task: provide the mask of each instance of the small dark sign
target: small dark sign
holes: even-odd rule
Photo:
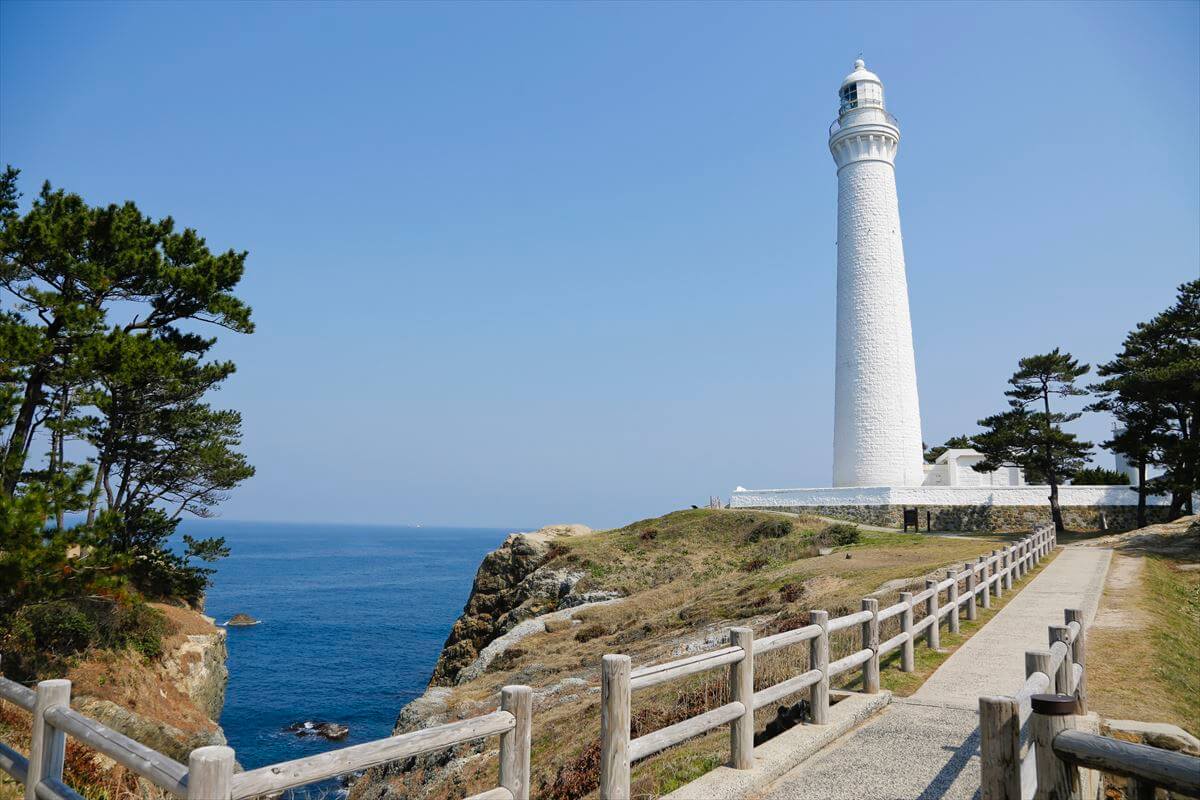
[[[910,525],[913,527],[914,531],[919,531],[919,520],[918,509],[914,507],[911,509],[905,508],[903,512],[904,516],[904,531],[907,532]]]

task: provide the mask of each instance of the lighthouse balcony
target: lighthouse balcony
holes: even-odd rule
[[[882,102],[869,103],[860,100],[860,105],[874,105],[876,113],[881,114],[887,123],[897,128],[899,127],[898,119],[893,115],[882,108]],[[831,137],[848,125],[859,124],[864,120],[857,117],[847,121],[846,125],[843,124],[841,115],[839,118],[834,120],[829,127],[829,136]]]

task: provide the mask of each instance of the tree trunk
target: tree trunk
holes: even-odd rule
[[[1140,456],[1138,462],[1138,489],[1137,524],[1138,528],[1146,527],[1147,523],[1146,514],[1147,492],[1146,485],[1146,461],[1145,456]]]
[[[1046,443],[1043,448],[1046,465],[1046,478],[1051,490],[1049,498],[1051,506],[1052,517],[1057,533],[1066,532],[1059,501],[1057,472],[1054,467],[1052,451],[1048,443],[1051,424],[1050,419],[1049,393],[1047,385],[1043,383],[1043,397],[1045,416],[1045,429],[1043,433]]]
[[[49,373],[50,362],[53,358],[53,348],[51,355],[33,367],[25,384],[21,405],[19,410],[5,450],[5,459],[0,468],[0,495],[11,496],[14,492],[24,468],[37,409],[42,400],[44,383]],[[46,339],[55,340],[63,325],[60,319],[56,317],[46,328]]]
[[[1048,480],[1050,487],[1050,493],[1049,498],[1051,506],[1052,517],[1057,533],[1064,533],[1065,527],[1059,502],[1058,485],[1056,476],[1050,473]]]
[[[1181,517],[1184,506],[1183,494],[1176,490],[1172,490],[1172,496],[1168,514],[1169,522]]]
[[[70,385],[63,385],[59,409],[59,424],[55,434],[56,443],[54,456],[59,472],[63,471],[65,462],[65,431],[64,427],[69,409]],[[64,527],[64,517],[65,511],[62,502],[56,502],[55,514],[56,522],[56,530],[62,531]]]
[[[98,461],[97,467],[92,489],[89,496],[89,502],[87,520],[87,525],[91,526],[94,522],[96,515],[100,491],[102,484],[103,478],[107,471],[107,465],[102,461]]]

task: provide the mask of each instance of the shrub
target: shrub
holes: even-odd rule
[[[791,582],[783,585],[780,589],[780,595],[782,600],[789,603],[798,601],[804,594],[804,586],[800,583]]]
[[[16,645],[22,649],[46,654],[50,656],[69,656],[83,651],[99,640],[99,632],[93,618],[68,601],[56,601],[25,606],[16,616],[13,629]]]
[[[144,603],[135,602],[128,605],[119,605],[100,622],[101,636],[100,644],[109,649],[117,649],[132,648],[147,659],[155,659],[161,656],[163,651],[162,640],[169,633],[167,619],[162,613]]]
[[[558,766],[554,778],[547,783],[543,777],[541,789],[537,796],[549,800],[574,800],[596,790],[598,786],[600,769],[600,743],[594,739],[583,748],[582,752]]]
[[[169,633],[167,617],[139,600],[89,597],[28,604],[14,614],[11,629],[0,641],[5,654],[5,671],[21,679],[37,679],[61,676],[70,665],[73,658],[94,648],[118,651],[131,649],[148,659],[158,658],[163,652],[162,638]]]
[[[649,528],[641,533],[639,538],[643,541],[651,541],[657,538],[658,532],[657,528]]]
[[[765,568],[770,564],[770,560],[768,558],[761,556],[756,556],[743,563],[742,570],[746,572],[754,572]]]
[[[575,635],[575,640],[581,642],[586,642],[599,637],[607,635],[609,631],[608,627],[598,621],[583,625]]]
[[[1071,485],[1126,485],[1130,483],[1129,476],[1122,472],[1099,467],[1082,469],[1074,473],[1071,479]]]
[[[512,669],[527,652],[521,648],[513,647],[506,650],[494,658],[487,667],[487,671],[492,672]]]
[[[750,543],[761,541],[765,539],[776,539],[785,537],[793,531],[793,524],[790,519],[768,519],[759,523],[746,535],[746,542]]]
[[[817,535],[816,542],[822,546],[843,546],[855,544],[860,540],[861,533],[857,525],[846,523],[836,523],[828,526]]]

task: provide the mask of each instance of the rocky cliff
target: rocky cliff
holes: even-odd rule
[[[227,678],[225,631],[215,625],[213,620],[194,610],[162,604],[153,604],[168,620],[170,635],[163,641],[163,656],[151,662],[132,652],[98,654],[78,664],[66,675],[73,683],[72,704],[78,711],[184,763],[191,748],[213,744],[226,744],[223,733],[217,722],[223,705]]]
[[[225,744],[225,737],[217,722],[223,706],[227,676],[225,631],[197,610],[162,604],[151,604],[167,618],[168,635],[164,639],[162,656],[151,660],[132,650],[93,652],[78,661],[65,675],[72,683],[72,707],[91,718],[185,764],[190,750],[204,745]],[[66,771],[68,782],[87,797],[136,797],[145,800],[166,800],[163,791],[71,738],[67,748]],[[22,752],[28,752],[30,724],[28,713],[0,703],[0,739]],[[19,797],[19,786],[0,780],[0,800]]]
[[[592,531],[584,525],[555,525],[530,533],[515,533],[509,536],[500,547],[485,556],[477,571],[467,605],[454,625],[437,662],[430,682],[431,686],[455,685],[462,672],[478,659],[488,645],[524,620],[555,610],[562,601],[569,596],[584,573],[577,571],[540,569],[554,549],[555,543],[566,538],[588,534]]]

